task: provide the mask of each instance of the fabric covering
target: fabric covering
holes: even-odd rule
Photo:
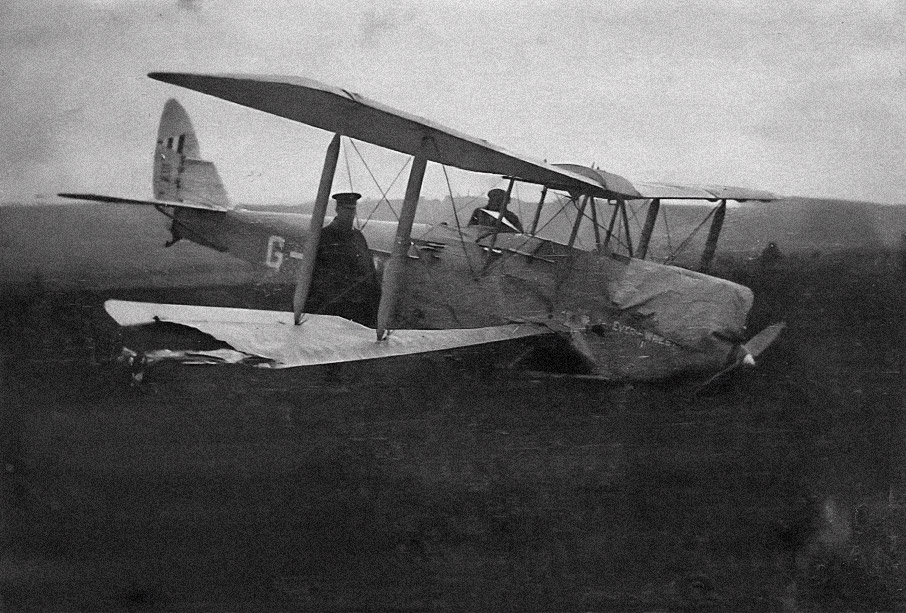
[[[264,367],[279,368],[295,367],[388,357],[429,352],[510,340],[548,333],[550,329],[532,324],[511,324],[486,328],[439,330],[394,330],[387,341],[377,342],[375,330],[337,316],[305,314],[302,325],[293,325],[293,313],[284,312],[230,308],[158,304],[111,300],[105,301],[105,309],[116,322],[124,326],[148,324],[158,321],[176,323],[197,329],[227,343],[242,354],[270,360],[257,365]]]
[[[631,311],[653,319],[653,327],[665,337],[687,347],[702,349],[713,339],[740,341],[744,338],[747,315],[753,304],[753,294],[747,287],[725,280],[671,266],[665,266],[642,260],[630,259],[622,266],[620,274],[608,280],[608,295],[618,308]]]

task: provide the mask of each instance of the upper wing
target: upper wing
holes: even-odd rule
[[[742,202],[747,201],[757,201],[766,202],[780,199],[777,195],[767,191],[741,187],[714,185],[707,185],[689,186],[649,182],[641,183],[636,181],[635,185],[642,197],[648,199],[660,198],[665,199],[690,199],[715,201],[724,199]]]
[[[768,191],[718,185],[687,186],[661,183],[633,183],[619,175],[574,164],[550,164],[511,152],[501,147],[422,118],[374,101],[352,92],[300,77],[252,75],[217,75],[153,72],[151,78],[191,89],[279,116],[411,155],[421,155],[435,162],[471,171],[498,174],[567,191],[614,199],[652,199],[747,200],[770,201],[779,198]]]
[[[596,177],[589,177],[566,168],[531,159],[417,116],[387,106],[348,91],[305,78],[284,76],[237,75],[213,75],[156,72],[148,74],[151,78],[191,89],[276,115],[410,155],[420,155],[434,162],[471,171],[503,175],[556,188],[608,198],[641,198],[631,182],[615,174],[601,173]]]
[[[122,326],[148,324],[157,321],[176,323],[197,329],[225,342],[243,354],[266,360],[263,365],[278,368],[296,367],[424,353],[510,340],[551,333],[549,328],[533,324],[512,324],[484,328],[439,330],[397,330],[385,341],[377,342],[375,330],[338,316],[306,314],[302,325],[293,325],[293,313],[231,308],[157,304],[108,300],[104,309]]]
[[[228,207],[212,203],[198,202],[184,202],[153,199],[143,200],[93,194],[67,193],[59,193],[58,196],[66,198],[102,202],[147,205],[196,209],[217,212],[226,212],[230,210]]]
[[[765,202],[780,199],[776,195],[768,191],[739,187],[715,185],[681,185],[653,182],[634,182],[633,186],[637,195],[633,197],[628,197],[624,199],[685,199],[717,201],[723,199],[741,201],[757,200]],[[606,182],[610,174],[596,168],[573,164],[556,164],[557,167],[586,177],[593,181]]]

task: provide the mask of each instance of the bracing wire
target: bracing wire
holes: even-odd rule
[[[536,235],[526,236],[522,243],[516,247],[516,251],[520,250],[532,241],[536,239],[537,232],[541,231],[557,217],[563,210],[566,206],[561,206],[559,210],[536,231]],[[479,274],[482,275],[486,274],[495,266],[502,262],[506,258],[499,258],[494,260],[490,260],[487,265],[483,267]],[[482,196],[476,196],[463,206],[469,207]],[[461,229],[458,213],[456,217],[457,228]],[[458,211],[454,202],[454,214]],[[518,183],[513,188],[517,189]],[[562,203],[562,196],[559,201]],[[521,206],[519,213],[521,216]],[[470,270],[472,270],[471,263],[470,264]],[[460,232],[461,241],[462,236]],[[464,242],[463,247],[465,248]]]
[[[455,213],[459,213],[472,209],[476,202],[482,198],[481,194],[476,196],[472,196],[469,200],[459,203],[454,200],[452,203],[453,208]],[[459,222],[457,221],[458,230],[460,229]],[[458,220],[458,214],[457,217]]]
[[[372,171],[364,157],[359,150],[354,141],[350,141],[353,147],[375,184],[381,194],[381,198],[371,211],[362,226],[364,228],[371,219],[382,202],[386,202],[394,216],[398,221],[399,217],[386,195],[390,191],[405,169],[409,166],[412,158],[407,157],[405,162],[396,175],[386,190],[383,189]]]
[[[685,247],[705,224],[714,214],[718,207],[714,207],[687,237],[682,242],[675,251],[672,251],[665,260],[664,263],[670,263]]]
[[[568,215],[564,212],[567,207],[563,202],[563,195],[553,192],[557,199],[557,203],[556,212],[546,221],[539,227],[536,230],[535,234],[531,236],[527,236],[524,242],[519,247],[521,248],[529,244],[534,239],[538,238],[538,234],[554,221],[561,214],[568,218]],[[540,240],[546,240],[544,239],[539,239]]]
[[[667,212],[666,208],[662,207],[661,214],[663,221],[666,233],[667,241],[667,248],[668,254],[672,253],[672,236],[670,231],[668,219]]]
[[[348,155],[348,148],[343,146],[343,150],[347,174],[347,178],[350,192],[354,191],[349,160]],[[351,143],[352,141],[347,136],[346,140]]]
[[[624,248],[628,251],[628,243],[623,241],[622,236],[623,229],[622,224],[618,224],[618,228],[615,228],[615,232],[611,234],[612,239],[614,239],[618,245]],[[582,214],[583,220],[587,219],[594,225],[595,221],[587,211]],[[605,224],[598,221],[597,226],[606,233],[607,227]],[[636,218],[638,217],[637,213],[631,217]],[[577,237],[577,242],[580,242],[580,237]]]
[[[475,273],[461,230],[461,225],[454,197],[453,196],[452,189],[446,165],[441,165],[450,197],[458,234],[460,238],[460,242],[470,271],[470,275],[474,277]]]
[[[557,204],[559,205],[555,213],[536,230],[535,235],[536,236],[556,219],[561,213],[565,217],[569,217],[564,212],[566,208],[565,204],[563,202],[563,196],[555,192],[555,196],[556,196],[558,200]]]
[[[520,188],[520,183],[514,181],[513,191],[515,192],[511,201],[514,199],[518,204],[518,212],[517,214],[520,219],[522,219],[522,202]]]
[[[640,220],[640,215],[642,208],[641,206],[637,208],[638,209],[630,207],[632,214],[630,217],[631,220],[635,222],[637,230],[638,229],[640,233],[642,229],[642,223]],[[629,201],[625,201],[626,203],[631,202]]]

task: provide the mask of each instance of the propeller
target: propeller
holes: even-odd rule
[[[767,327],[737,348],[735,360],[728,366],[708,379],[705,383],[700,386],[696,392],[697,395],[704,391],[732,372],[741,367],[751,368],[757,366],[757,359],[770,345],[774,343],[786,326],[785,322],[778,322]]]

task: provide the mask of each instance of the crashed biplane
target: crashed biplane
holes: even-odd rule
[[[234,362],[276,369],[422,353],[533,337],[556,338],[583,363],[585,374],[604,379],[657,379],[690,372],[713,372],[750,363],[778,336],[783,324],[772,325],[750,339],[744,325],[754,297],[748,288],[704,273],[643,260],[660,199],[693,198],[718,202],[702,263],[704,270],[713,254],[727,200],[772,200],[767,192],[725,187],[691,188],[650,183],[638,184],[599,169],[537,161],[349,92],[303,78],[167,73],[150,73],[155,78],[334,133],[328,148],[312,215],[292,215],[238,208],[231,205],[213,164],[200,158],[199,143],[181,106],[171,99],[164,111],[155,152],[155,199],[143,200],[84,194],[60,194],[72,198],[153,205],[172,220],[173,241],[185,238],[258,263],[294,280],[293,312],[115,301],[107,301],[106,310],[122,327],[168,322],[202,331],[227,345],[212,351],[148,351],[143,361]],[[379,295],[373,310],[357,321],[331,313],[329,301],[312,302],[318,280],[333,263],[318,256],[339,152],[341,135],[413,156],[399,222],[369,222],[363,233],[379,265]],[[413,223],[427,162],[505,177],[508,197],[517,181],[542,186],[542,196],[528,232],[521,233],[505,226],[506,203],[490,226]],[[559,242],[537,236],[539,218],[547,192],[565,193],[565,202],[577,212],[569,237]],[[649,215],[636,252],[616,254],[611,243],[622,221],[628,238],[627,200],[650,200]],[[595,249],[578,249],[575,241],[583,221],[593,223]],[[337,291],[356,293],[356,278]]]

